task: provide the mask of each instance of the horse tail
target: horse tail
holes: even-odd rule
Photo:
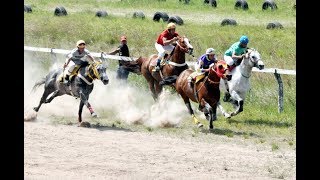
[[[41,78],[43,79],[39,81],[35,83],[35,84],[32,89],[32,93],[33,92],[40,86],[46,82],[46,78]]]
[[[172,75],[174,76],[169,76],[165,78],[161,81],[158,83],[161,85],[171,85],[171,84],[176,82],[178,76],[176,75]]]

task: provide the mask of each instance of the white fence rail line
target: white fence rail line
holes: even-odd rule
[[[262,70],[258,70],[260,69],[254,67],[251,71],[257,72],[272,73],[274,74],[279,86],[278,93],[278,111],[280,114],[283,110],[283,85],[282,80],[280,74],[291,75],[296,75],[296,71],[294,70],[290,70],[274,68],[266,68]],[[26,51],[43,52],[51,53],[52,55],[59,54],[68,54],[71,50],[58,49],[52,48],[46,48],[36,47],[24,46],[24,50]],[[97,57],[103,60],[108,59],[120,60],[131,61],[137,59],[137,58],[121,56],[114,55],[110,55],[103,53],[99,53],[91,52],[92,56]],[[187,62],[188,65],[194,65],[195,62]]]

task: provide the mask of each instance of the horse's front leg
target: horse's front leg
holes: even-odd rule
[[[185,96],[182,96],[183,99],[188,110],[190,115],[192,116],[194,123],[195,124],[196,124],[198,128],[204,127],[203,126],[203,124],[199,122],[199,121],[196,117],[192,108],[191,105],[189,98]]]
[[[216,113],[217,106],[217,103],[212,104],[210,105],[207,103],[205,103],[205,107],[208,111],[210,115],[209,124],[209,130],[213,130],[213,120],[214,122],[217,118]]]
[[[159,85],[159,82],[155,81],[154,80],[155,84],[154,82],[156,96],[158,98],[160,94],[162,91],[162,85]]]
[[[229,118],[231,118],[231,115],[225,111],[225,110],[221,104],[219,100],[219,102],[217,104],[218,109],[220,110],[224,117]]]
[[[234,116],[243,111],[243,107],[244,101],[242,100],[233,102],[236,106],[236,107],[235,111],[231,113],[231,116]]]
[[[87,95],[84,93],[82,92],[84,91],[80,91],[79,93],[80,95],[80,99],[82,103],[84,103],[84,106],[85,104],[91,114],[92,117],[97,117],[97,115],[94,111],[91,105],[88,101],[89,97],[89,95]],[[80,114],[80,109],[82,113],[82,109],[83,105],[82,105],[81,109],[79,106],[79,112]],[[81,116],[81,114],[78,115]],[[81,107],[81,102],[80,105]]]
[[[243,107],[244,101],[239,95],[237,92],[233,91],[231,92],[231,96],[233,100],[230,102],[234,104],[236,108],[235,107],[235,111],[231,113],[231,116],[234,116],[243,111]]]
[[[154,84],[154,80],[149,80],[148,82],[149,88],[152,94],[152,96],[155,102],[157,100],[157,96],[155,90]]]

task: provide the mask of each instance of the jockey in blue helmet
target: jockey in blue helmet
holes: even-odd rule
[[[230,46],[228,50],[225,51],[224,58],[229,67],[229,71],[233,71],[231,70],[236,66],[240,65],[241,62],[248,48],[247,45],[249,42],[248,36],[242,35],[239,40],[239,41],[234,43]],[[230,97],[229,90],[226,80],[224,79],[227,91],[224,98],[223,99],[225,102],[229,100]]]

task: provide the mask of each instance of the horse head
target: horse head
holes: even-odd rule
[[[248,49],[248,51],[245,57],[246,58],[250,60],[248,61],[252,67],[255,67],[261,70],[264,69],[264,64],[262,60],[261,59],[260,53],[257,50],[253,49]]]
[[[146,59],[140,56],[139,58],[133,61],[129,61],[129,62],[123,65],[123,68],[128,71],[134,73],[139,74],[137,75],[141,75],[141,68],[143,61],[147,60]]]
[[[184,36],[180,36],[177,42],[177,46],[181,48],[180,49],[183,51],[181,52],[188,53],[189,55],[193,55],[193,47],[190,43],[189,39]]]
[[[103,82],[104,85],[108,84],[109,80],[108,76],[107,76],[106,71],[107,67],[106,64],[105,64],[101,62],[95,62],[90,65],[89,69],[91,69],[92,73],[94,76],[94,78],[99,79]]]
[[[227,63],[223,60],[220,60],[215,63],[211,65],[210,65],[208,77],[211,81],[216,82],[220,82],[220,78],[225,79],[231,80],[232,75],[228,73],[231,73],[229,72]]]

